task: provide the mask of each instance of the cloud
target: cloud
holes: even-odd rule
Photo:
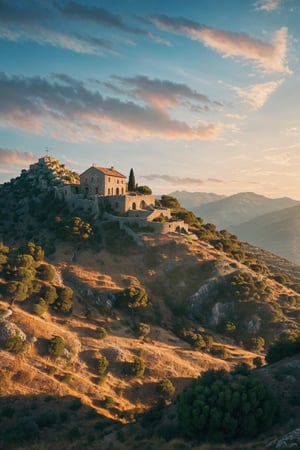
[[[217,184],[225,182],[222,180],[213,178],[209,178],[206,180],[202,180],[198,178],[184,177],[175,176],[171,175],[163,174],[151,174],[147,175],[144,175],[140,177],[148,181],[152,181],[157,180],[164,181],[171,184],[192,185],[203,185],[208,182],[213,183],[217,183]]]
[[[11,76],[1,73],[0,78],[0,90],[1,94],[0,111],[0,126],[17,128],[37,134],[44,135],[49,135],[55,138],[73,142],[84,141],[102,141],[147,139],[155,137],[163,139],[198,140],[208,140],[217,139],[223,128],[222,124],[216,123],[204,123],[197,125],[181,120],[173,119],[167,112],[153,108],[151,105],[140,105],[132,101],[123,101],[114,97],[103,97],[99,91],[93,91],[89,90],[70,77],[54,82],[44,78],[37,77],[27,78],[20,76]]]
[[[182,102],[185,100],[191,100],[198,103],[213,104],[221,106],[221,103],[213,102],[205,95],[193,90],[187,85],[180,83],[175,83],[168,80],[154,79],[141,75],[130,78],[117,76],[113,77],[122,84],[131,88],[131,92],[136,98],[140,98],[153,107],[159,109],[163,109],[178,104],[186,105],[191,108],[192,105]]]
[[[63,15],[69,19],[74,19],[82,21],[85,21],[112,28],[116,28],[123,31],[136,34],[143,35],[148,35],[147,31],[143,29],[129,26],[124,21],[121,16],[113,14],[108,10],[98,6],[89,6],[73,1],[63,4],[55,3],[56,7]]]
[[[261,10],[269,12],[273,11],[279,8],[280,6],[281,0],[260,0],[255,3],[255,6],[257,10]]]
[[[284,134],[288,136],[299,136],[300,132],[300,131],[299,127],[291,127],[289,128],[285,129],[287,130],[282,131],[282,134]]]
[[[194,40],[198,40],[204,45],[213,49],[225,57],[239,57],[253,62],[262,70],[266,72],[274,72],[291,73],[285,62],[287,49],[287,28],[283,27],[276,31],[273,39],[273,43],[264,42],[245,33],[240,33],[216,29],[202,25],[196,22],[181,17],[175,18],[162,15],[150,17],[150,20],[159,28],[175,33],[180,33],[185,35]]]
[[[109,40],[103,38],[103,34],[98,27],[116,28],[121,31],[145,37],[154,42],[165,45],[171,45],[168,41],[164,40],[148,31],[146,29],[134,27],[127,25],[122,18],[101,7],[84,5],[74,1],[66,3],[55,2],[39,2],[33,1],[22,6],[0,0],[0,23],[2,26],[0,29],[0,39],[4,40],[15,41],[26,40],[36,42],[42,45],[50,45],[81,53],[101,55],[104,49],[108,50],[112,50],[114,44]],[[82,29],[88,29],[94,35],[84,35],[78,33],[78,28]],[[95,24],[95,28],[87,27],[90,23]],[[127,43],[123,38],[122,43]],[[78,22],[82,25],[78,27]]]
[[[30,152],[21,152],[17,150],[13,149],[10,149],[0,148],[0,163],[3,165],[16,165],[14,164],[21,165],[36,162],[37,157]]]
[[[281,86],[284,80],[283,79],[274,81],[252,85],[245,89],[237,87],[232,87],[233,90],[247,103],[254,109],[256,110],[264,106],[268,99],[271,94],[277,89]]]
[[[23,27],[23,29],[13,30],[3,27],[0,30],[0,39],[16,42],[21,41],[28,41],[37,42],[42,45],[52,45],[50,46],[66,49],[78,53],[102,55],[104,49],[108,50],[112,50],[112,43],[105,39],[81,36],[77,34],[68,34],[38,25],[27,27]]]

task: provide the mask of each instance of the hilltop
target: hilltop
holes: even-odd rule
[[[0,384],[3,400],[2,425],[7,434],[7,442],[13,446],[16,439],[25,440],[27,449],[35,439],[62,441],[61,447],[90,448],[102,438],[106,449],[118,439],[117,448],[121,448],[120,425],[130,427],[161,400],[172,409],[172,399],[200,374],[209,369],[231,370],[241,363],[246,363],[252,368],[262,364],[267,350],[281,333],[299,330],[300,268],[267,252],[241,243],[235,236],[224,230],[220,232],[211,224],[205,224],[172,201],[174,216],[184,217],[189,223],[189,233],[160,234],[134,226],[129,232],[103,214],[99,218],[82,210],[70,210],[64,202],[54,199],[54,187],[72,175],[72,184],[79,178],[64,167],[60,178],[51,176],[61,165],[56,162],[49,165],[33,166],[19,177],[1,187],[0,258],[1,362]],[[25,408],[29,411],[25,422],[21,412]]]

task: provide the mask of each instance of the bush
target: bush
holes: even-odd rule
[[[142,194],[147,195],[151,195],[152,193],[152,192],[151,188],[145,185],[141,186],[138,186],[136,189],[136,191]]]
[[[97,339],[103,339],[107,336],[107,332],[105,328],[106,327],[100,327],[96,329],[96,335]]]
[[[54,280],[56,273],[55,269],[52,265],[46,264],[44,264],[39,267],[39,273],[40,277],[42,280],[50,282]]]
[[[52,304],[53,304],[58,297],[58,295],[54,286],[45,286],[43,289],[42,296],[47,303],[51,305]]]
[[[180,208],[180,204],[176,198],[168,195],[162,195],[161,198],[160,202],[161,206],[172,209],[178,209]]]
[[[48,347],[48,352],[50,356],[55,358],[57,357],[61,357],[64,353],[65,347],[64,340],[59,336],[53,336],[49,342]]]
[[[29,294],[29,288],[27,284],[21,282],[15,281],[9,281],[6,285],[6,291],[9,296],[10,296],[12,304],[16,301],[23,301],[27,299]]]
[[[116,306],[124,309],[130,309],[143,308],[149,306],[149,301],[147,293],[145,289],[141,287],[129,287],[122,292],[117,295],[116,302]]]
[[[16,354],[20,354],[20,353],[24,352],[25,348],[25,342],[20,336],[16,335],[8,338],[5,343],[5,349],[9,351]]]
[[[203,439],[220,442],[243,437],[250,438],[267,429],[273,422],[276,410],[275,403],[262,379],[253,374],[242,375],[230,374],[223,370],[209,370],[200,377],[192,382],[180,395],[178,399],[178,416],[184,432],[191,438]]]
[[[37,314],[39,316],[43,316],[43,315],[48,309],[48,305],[46,301],[42,298],[40,298],[38,302],[38,303],[35,304],[33,308],[35,314]]]
[[[264,350],[265,341],[263,337],[259,336],[257,337],[253,337],[249,339],[246,345],[250,350],[261,352]]]
[[[107,372],[109,364],[109,363],[108,359],[104,356],[103,356],[100,358],[96,359],[96,365],[97,373],[102,376],[104,376]]]
[[[73,303],[73,299],[72,301],[73,295],[73,291],[70,287],[66,286],[65,287],[61,289],[58,298],[53,305],[54,309],[56,309],[66,314],[72,311]]]
[[[171,380],[167,379],[163,380],[157,385],[157,391],[163,398],[167,399],[172,398],[175,393],[175,388]]]
[[[141,338],[143,338],[149,335],[151,329],[149,325],[145,323],[141,322],[137,325],[136,329],[137,331],[137,335]]]
[[[297,331],[288,331],[281,334],[277,340],[272,344],[270,346],[265,360],[269,363],[273,363],[279,360],[288,356],[292,356],[300,351],[300,333]]]
[[[135,357],[133,362],[129,364],[128,369],[129,375],[135,376],[137,377],[141,377],[144,375],[145,369],[145,365],[143,360],[137,357]]]

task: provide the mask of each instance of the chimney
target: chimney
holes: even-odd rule
[[[114,170],[114,166],[111,166],[110,170]]]

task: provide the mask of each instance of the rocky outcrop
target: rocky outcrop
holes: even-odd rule
[[[269,447],[277,449],[288,449],[292,448],[295,449],[299,449],[300,447],[300,428],[298,428],[294,430],[285,435],[281,438],[279,440],[270,442],[268,446],[269,449]]]
[[[0,341],[5,341],[10,338],[12,337],[16,337],[17,336],[21,338],[21,340],[25,342],[27,337],[26,335],[18,326],[11,322],[6,321],[2,321],[1,323],[0,321]]]
[[[2,309],[1,307],[0,312],[0,322],[2,322],[2,321],[7,319],[8,318],[13,314],[12,310],[8,308],[4,308]]]

